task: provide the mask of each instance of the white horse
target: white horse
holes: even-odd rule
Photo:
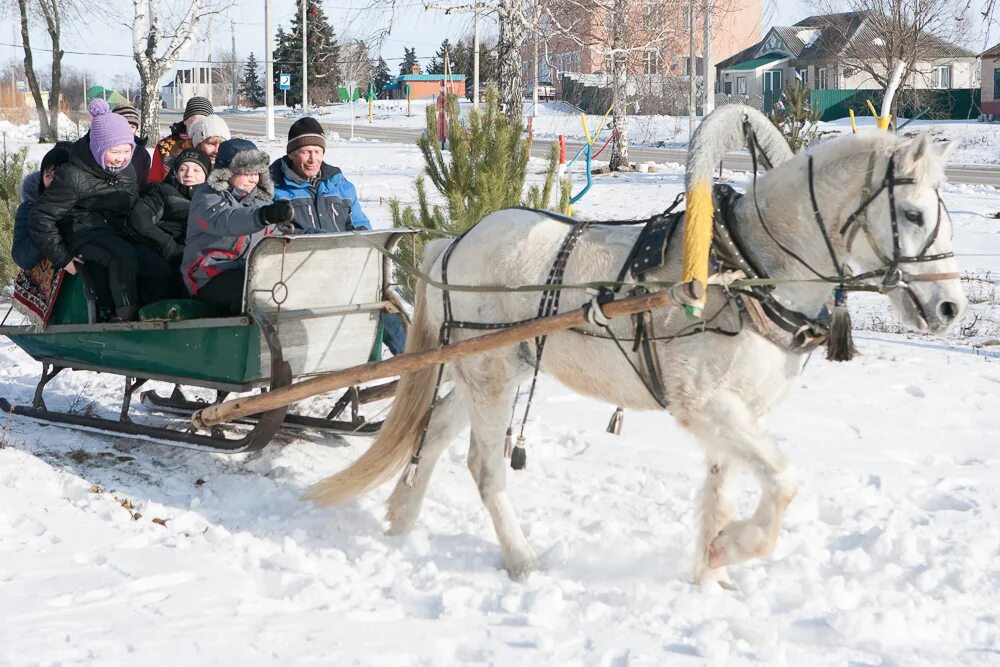
[[[945,155],[922,136],[908,141],[880,131],[832,140],[794,158],[765,116],[745,107],[723,107],[705,120],[694,140],[689,177],[707,177],[726,152],[744,143],[744,123],[749,123],[763,148],[779,161],[735,204],[733,229],[764,274],[783,281],[774,290],[774,297],[787,308],[815,318],[829,300],[834,284],[816,281],[810,268],[827,276],[837,276],[836,259],[860,273],[885,271],[901,279],[888,297],[904,323],[911,329],[942,334],[962,316],[967,304],[950,250],[951,223],[936,191],[944,179]],[[759,425],[759,418],[774,406],[803,367],[805,355],[774,344],[750,326],[734,337],[703,333],[654,346],[671,415],[700,441],[706,450],[707,476],[701,498],[702,522],[695,553],[693,580],[726,582],[725,566],[771,553],[778,538],[782,515],[798,489],[789,462]],[[321,504],[341,504],[398,474],[410,463],[426,424],[426,432],[415,475],[401,477],[388,501],[389,533],[404,533],[415,524],[436,460],[467,424],[472,426],[468,465],[493,522],[508,573],[517,579],[537,567],[536,557],[520,527],[507,496],[504,442],[517,387],[533,373],[535,345],[525,343],[447,364],[443,375],[455,388],[432,407],[438,370],[434,368],[403,376],[390,413],[376,441],[352,466],[314,486],[306,496]],[[543,285],[570,225],[531,210],[503,210],[485,218],[452,249],[447,271],[451,285]],[[567,331],[548,337],[541,367],[574,391],[628,409],[661,409],[621,352],[610,341]],[[640,231],[637,227],[595,226],[584,232],[566,267],[564,284],[614,279]],[[537,316],[538,293],[451,291],[454,320],[507,323]],[[442,290],[420,283],[406,351],[415,352],[436,347],[443,318]],[[761,498],[754,514],[746,520],[733,520],[732,488],[739,469],[747,467],[761,484]],[[662,268],[645,275],[650,282],[679,279],[681,243],[674,243]],[[424,271],[440,282],[442,254],[449,241],[431,243],[425,252]],[[665,327],[685,316],[675,307],[652,312],[653,323]],[[584,291],[567,289],[562,294],[563,311],[591,300]],[[841,233],[845,223],[862,217],[863,234]],[[629,340],[632,323],[625,318],[611,327]],[[452,343],[483,333],[461,329],[453,331]],[[818,214],[814,212],[809,193],[810,165]],[[725,298],[722,287],[711,288],[708,301]],[[885,175],[896,179],[891,187],[878,188]],[[820,222],[833,247],[827,248]]]

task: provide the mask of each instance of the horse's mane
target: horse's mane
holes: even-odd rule
[[[908,142],[916,140],[881,131],[867,131],[826,141],[798,154],[786,163],[789,168],[805,169],[805,162],[811,154],[819,165],[843,163],[843,169],[863,170],[867,168],[866,162],[873,151],[880,164],[876,169],[885,169],[882,160],[886,160],[895,154]],[[900,165],[898,175],[904,175],[915,179],[917,187],[935,187],[945,181],[945,160],[929,147],[927,152],[917,163],[906,166]]]

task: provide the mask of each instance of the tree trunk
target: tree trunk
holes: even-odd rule
[[[61,33],[61,27],[59,11],[59,0],[52,0],[50,6],[43,0],[42,7],[52,45],[51,84],[49,99],[49,140],[54,143],[58,141],[59,137],[58,127],[59,123],[59,107],[61,92],[61,61],[64,54],[60,47]]]
[[[613,136],[609,166],[612,171],[626,170],[630,168],[628,152],[627,109],[628,58],[625,36],[625,23],[628,19],[628,0],[615,0],[612,19],[612,56],[611,69],[614,107],[612,117],[612,126]]]
[[[30,45],[30,33],[29,29],[27,0],[18,0],[20,15],[22,44],[25,55],[24,61],[25,67],[25,75],[34,100],[39,119],[39,131],[40,139],[48,138],[51,132],[39,84],[33,69],[33,58]]]
[[[515,0],[500,0],[498,9],[499,35],[496,49],[499,85],[499,100],[501,108],[510,119],[520,122],[523,114],[523,89],[520,52],[524,41],[525,29],[520,17],[521,5]]]
[[[136,59],[139,75],[139,110],[141,122],[140,136],[148,137],[155,142],[161,137],[159,126],[160,97],[157,85],[164,72],[161,68],[157,68],[145,62],[138,55]]]

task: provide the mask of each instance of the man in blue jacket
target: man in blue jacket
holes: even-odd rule
[[[274,186],[274,201],[288,200],[294,209],[294,225],[305,233],[328,233],[371,229],[371,224],[361,208],[355,186],[345,178],[340,169],[323,162],[326,146],[324,129],[315,118],[303,117],[293,123],[289,130],[285,156],[270,164],[270,173]],[[405,346],[405,331],[398,316],[390,315],[383,318],[384,342],[391,352],[397,355]]]
[[[289,200],[295,212],[294,225],[306,232],[342,232],[357,229],[371,229],[370,222],[361,208],[354,185],[344,177],[340,169],[323,162],[326,146],[324,131],[318,121],[310,117],[305,117],[296,121],[289,130],[286,156],[275,161],[269,169],[275,186],[274,200]]]

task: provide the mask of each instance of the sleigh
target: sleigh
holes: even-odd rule
[[[173,300],[154,303],[142,309],[140,322],[96,323],[96,293],[85,272],[75,276],[66,275],[45,329],[25,325],[0,327],[0,332],[43,366],[31,403],[22,406],[0,397],[0,410],[60,425],[221,452],[244,452],[262,449],[282,428],[311,429],[336,433],[372,434],[378,431],[379,419],[364,417],[362,405],[391,398],[396,382],[346,387],[326,398],[321,414],[290,413],[286,407],[273,408],[196,433],[187,419],[170,421],[171,414],[185,416],[237,393],[270,392],[298,381],[382,358],[383,316],[402,311],[390,284],[389,251],[407,230],[264,238],[249,254],[242,316],[220,316],[196,300]],[[67,401],[45,397],[47,384],[65,371],[88,371],[122,376],[121,408],[115,418],[92,414],[94,410],[57,409],[55,404]],[[133,397],[150,380],[175,384],[169,396],[148,390],[138,394],[148,412],[162,413],[154,420],[134,414]],[[191,388],[208,389],[215,399],[192,399]]]

